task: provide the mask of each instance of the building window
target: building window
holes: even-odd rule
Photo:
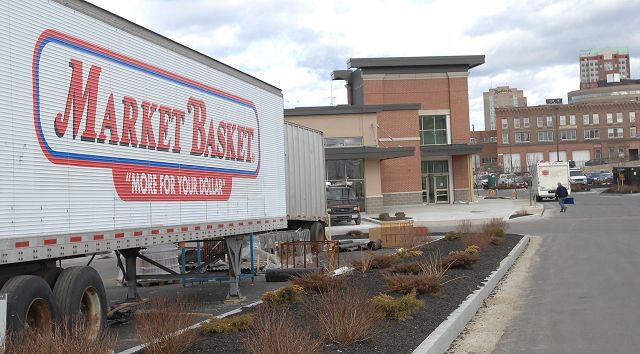
[[[574,115],[570,115],[569,118],[570,118],[569,121],[569,125],[574,126],[576,125],[576,116]]]
[[[636,138],[634,137],[638,136],[636,134],[636,127],[631,127],[630,130],[630,137]]]
[[[514,129],[520,129],[520,119],[518,118],[514,118]]]
[[[576,140],[576,130],[563,130],[560,132],[561,138],[561,140]]]
[[[551,116],[547,116],[546,121],[547,127],[552,127],[553,125],[553,117]]]
[[[518,132],[516,133],[515,134],[515,143],[526,143],[530,142],[530,134],[527,132]]]
[[[589,139],[598,139],[600,138],[599,133],[599,129],[585,129],[584,132],[584,139],[588,140]]]
[[[448,144],[448,135],[446,117],[445,115],[430,115],[426,116],[420,116],[420,133],[421,145],[427,145]]]
[[[589,114],[583,114],[583,125],[589,125]]]
[[[635,123],[636,121],[636,113],[635,111],[631,111],[630,113],[629,111],[629,119],[630,123]]]
[[[538,128],[542,128],[544,125],[544,117],[537,117],[537,126]]]
[[[614,147],[609,147],[608,150],[608,155],[609,159],[617,158],[616,157],[616,148]]]
[[[613,122],[613,117],[612,113],[606,113],[606,120],[607,124],[612,124]]]
[[[625,156],[625,148],[623,147],[619,147],[618,150],[618,157],[620,158],[624,158]]]
[[[523,118],[523,127],[526,129],[530,128],[530,123],[529,118]]]
[[[363,137],[346,137],[342,138],[324,138],[324,146],[328,148],[340,147],[357,146],[363,146]]]
[[[616,115],[616,123],[623,123],[623,116],[622,112],[617,112]]]
[[[564,115],[560,115],[559,118],[559,125],[562,126],[566,125],[566,117]]]
[[[504,118],[500,121],[502,121],[502,129],[508,129],[508,119],[504,119]]]
[[[509,135],[508,132],[503,132],[502,135],[502,143],[504,144],[508,144],[509,142],[509,137],[508,139]]]
[[[623,136],[623,128],[608,128],[608,138],[622,138]]]
[[[553,131],[540,131],[536,134],[538,134],[538,142],[552,142],[553,140]]]
[[[598,125],[599,123],[599,114],[593,114],[592,119],[593,125]]]
[[[594,158],[597,160],[601,160],[602,158],[602,152],[601,148],[595,148],[594,151]]]

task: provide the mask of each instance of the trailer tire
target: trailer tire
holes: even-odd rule
[[[325,230],[323,225],[319,222],[315,222],[311,224],[310,231],[310,240],[313,241],[324,241],[325,239]]]
[[[31,274],[40,277],[46,281],[49,285],[49,287],[53,290],[55,283],[60,275],[62,273],[63,269],[59,267],[51,267],[43,269],[42,269]]]
[[[12,278],[4,284],[0,292],[7,294],[7,329],[15,334],[29,328],[39,331],[47,331],[51,330],[53,324],[57,319],[57,309],[51,289],[45,280],[35,275],[20,275]]]
[[[78,266],[65,269],[60,275],[54,287],[53,291],[62,321],[70,328],[76,320],[83,320],[87,333],[87,339],[95,339],[105,327],[107,314],[106,293],[101,278],[94,268],[87,266]]]

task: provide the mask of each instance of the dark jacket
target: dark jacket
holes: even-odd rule
[[[555,195],[555,196],[560,198],[564,198],[568,196],[568,192],[566,188],[563,186],[559,186],[556,188]]]

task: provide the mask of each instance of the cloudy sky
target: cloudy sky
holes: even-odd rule
[[[640,12],[640,0],[618,0],[596,1],[568,0],[559,1],[449,0],[416,1],[404,0],[314,0],[88,0],[93,3],[282,89],[286,108],[301,106],[320,106],[346,103],[345,81],[331,81],[330,72],[336,69],[346,69],[346,59],[360,57],[463,55],[484,54],[487,63],[472,70],[469,81],[470,117],[477,131],[484,127],[482,92],[501,84],[522,89],[530,105],[543,104],[545,98],[563,97],[565,101],[567,92],[579,88],[579,50],[594,47],[628,47],[631,57],[631,78],[640,78],[640,34],[637,17]]]

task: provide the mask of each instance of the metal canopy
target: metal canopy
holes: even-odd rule
[[[443,156],[466,155],[475,154],[479,153],[482,149],[482,145],[478,144],[473,145],[465,144],[449,144],[447,145],[426,145],[420,147],[421,157]]]
[[[378,147],[371,147],[365,146],[363,147],[349,147],[329,148],[325,148],[325,160],[332,160],[356,159],[369,158],[377,158],[381,160],[402,157],[414,156],[415,152],[415,147],[390,147],[386,148]]]

